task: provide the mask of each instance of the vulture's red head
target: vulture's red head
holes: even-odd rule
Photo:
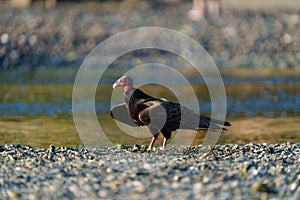
[[[131,90],[133,87],[133,81],[131,77],[127,76],[123,76],[117,80],[113,85],[113,89],[114,88],[121,86],[124,86],[124,90],[125,92]]]

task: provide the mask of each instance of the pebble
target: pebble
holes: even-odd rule
[[[299,199],[300,167],[300,143],[270,144],[253,144],[217,145],[209,151],[202,146],[194,147],[167,147],[166,151],[156,150],[152,152],[148,152],[141,148],[137,149],[137,145],[129,146],[125,148],[112,147],[104,148],[79,148],[59,147],[52,145],[47,148],[35,148],[28,146],[6,144],[0,147],[0,199],[77,199],[86,198],[95,199],[99,198],[112,199],[118,199],[126,197],[133,199],[141,199],[145,198],[156,199],[200,199],[256,199],[264,197],[271,199]],[[214,155],[214,159],[207,159],[209,155]]]
[[[5,34],[2,34],[0,39],[2,44],[6,44],[9,40],[9,34],[7,33],[3,33]]]

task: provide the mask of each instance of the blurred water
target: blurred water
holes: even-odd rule
[[[232,118],[239,117],[257,116],[276,117],[299,116],[300,112],[300,77],[269,77],[265,78],[257,77],[223,77],[227,95],[227,115]],[[71,103],[72,83],[75,72],[73,75],[58,77],[54,79],[39,76],[24,76],[17,79],[13,79],[9,78],[8,80],[14,80],[14,83],[2,79],[0,86],[2,93],[0,91],[0,116],[14,116],[23,115],[27,116],[46,115],[50,115],[62,113],[72,113],[72,107]],[[210,109],[211,105],[208,91],[205,92],[205,83],[200,77],[187,77],[194,88],[199,99],[201,113],[210,113]],[[115,80],[111,78],[103,79],[101,84],[105,85],[107,89],[103,90],[100,88],[96,94],[96,110],[101,113],[108,113],[110,107],[111,85]],[[184,93],[184,84],[178,88]],[[28,84],[35,84],[30,88]],[[174,78],[169,80],[174,82]],[[213,83],[213,77],[210,81]],[[52,87],[51,91],[48,87]]]

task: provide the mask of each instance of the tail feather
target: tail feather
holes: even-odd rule
[[[180,107],[181,113],[180,111],[181,116],[179,119],[180,123],[180,127],[178,127],[182,129],[195,130],[212,128],[215,129],[219,129],[228,130],[223,126],[228,127],[226,126],[231,126],[230,122],[214,119],[212,119],[208,117],[200,115],[192,110],[186,107],[182,106]],[[199,118],[199,122],[195,122],[195,119]]]
[[[226,126],[231,126],[231,123],[227,121],[223,121],[215,119],[210,118],[205,116],[200,116],[200,119],[198,129],[206,129],[210,127],[211,128],[216,129],[220,129],[227,130],[227,129],[223,127]]]

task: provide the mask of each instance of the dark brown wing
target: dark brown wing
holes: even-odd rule
[[[209,118],[210,117],[201,116],[197,113],[190,109],[177,103],[166,101],[152,97],[146,94],[139,89],[135,89],[125,94],[125,102],[128,103],[129,110],[127,113],[132,122],[139,125],[146,125],[150,127],[150,129],[168,131],[166,132],[174,131],[179,128],[184,129],[189,129],[193,130],[202,129],[206,129],[209,127],[219,129],[223,126],[230,126],[230,122],[225,122]]]
[[[153,101],[149,101],[142,103],[148,108],[146,108],[141,111],[140,111],[138,116],[140,121],[145,125],[149,126],[149,127],[157,130],[174,131],[179,128],[181,116],[180,111],[180,106],[178,103],[168,102],[160,100],[155,100]]]
[[[166,122],[167,118],[167,114],[165,109],[162,105],[160,101],[148,101],[144,103],[144,106],[146,106],[146,108],[139,112],[138,115],[139,121],[144,125],[150,126],[149,127],[157,130],[161,130],[164,126]]]
[[[111,117],[121,122],[134,127],[137,127],[138,125],[134,123],[130,116],[128,111],[127,106],[124,102],[123,104],[119,104],[111,108],[110,113]]]
[[[158,100],[154,101],[148,101],[143,104],[149,107],[139,112],[139,119],[142,123],[158,130],[170,131],[174,131],[177,129],[187,129],[192,130],[212,128],[215,129],[219,129],[223,127],[221,125],[230,126],[230,123],[217,120],[204,116],[200,116],[199,114],[188,108],[184,106],[182,106],[178,103],[171,102],[165,101]]]

